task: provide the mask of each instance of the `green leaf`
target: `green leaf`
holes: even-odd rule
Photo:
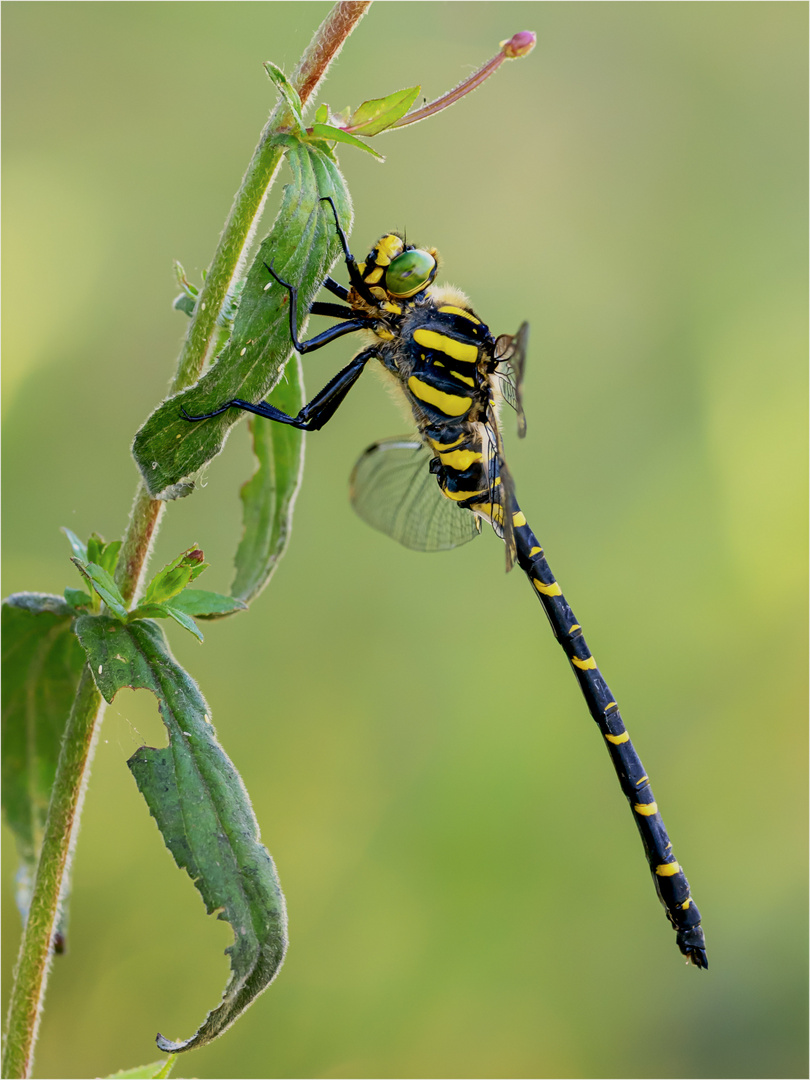
[[[353,132],[367,137],[375,135],[387,129],[408,112],[421,91],[420,85],[395,92],[383,98],[363,102],[353,114],[347,125]]]
[[[190,317],[193,313],[195,308],[196,302],[193,298],[182,292],[175,300],[172,305],[175,310],[179,310],[181,311]]]
[[[343,228],[348,231],[351,223],[351,203],[336,163],[315,147],[286,136],[287,158],[293,172],[293,183],[286,186],[279,214],[248,274],[228,344],[197,384],[160,405],[137,433],[132,451],[152,497],[187,493],[187,489],[166,491],[194,474],[221,450],[230,427],[245,414],[233,408],[215,418],[193,424],[182,418],[181,407],[193,415],[208,412],[234,397],[259,402],[275,385],[292,350],[289,327],[289,299],[287,291],[272,280],[264,264],[273,264],[277,274],[299,287],[299,336],[304,337],[307,309],[341,251],[331,207],[319,198],[332,194]]]
[[[101,567],[110,575],[114,574],[117,565],[119,553],[122,545],[121,539],[102,545],[98,562]]]
[[[208,707],[192,678],[174,661],[159,625],[148,620],[123,625],[106,616],[81,616],[75,629],[84,647],[99,691],[110,702],[121,687],[144,688],[155,694],[170,741],[165,749],[142,747],[129,759],[129,767],[179,868],[186,869],[202,896],[207,910],[232,924],[235,942],[227,949],[232,971],[221,1002],[190,1038],[176,1043],[158,1036],[160,1050],[177,1052],[206,1044],[227,1028],[272,981],[282,962],[287,944],[285,904],[272,859],[260,840],[258,825],[240,777],[215,738]]]
[[[39,853],[61,742],[85,657],[71,627],[74,612],[61,597],[32,593],[12,594],[2,605],[2,809],[15,839],[20,866],[17,878],[17,904],[25,922]],[[57,930],[64,935],[67,913],[63,893],[62,911]]]
[[[266,586],[286,548],[291,528],[293,507],[300,483],[303,469],[304,443],[303,432],[288,425],[279,424],[256,417],[250,420],[254,455],[257,461],[257,468],[250,480],[243,485],[240,495],[243,505],[243,534],[235,558],[236,575],[231,590],[232,595],[248,603]],[[296,355],[287,365],[285,376],[272,393],[271,400],[275,406],[292,415],[297,414],[305,400],[301,362]]]
[[[181,263],[174,261],[175,275],[183,291],[173,302],[173,309],[182,311],[190,317],[194,313],[199,293],[199,289],[187,280],[184,269]],[[229,332],[232,326],[238,306],[239,298],[245,282],[240,280],[235,282],[228,291],[222,308],[217,317],[217,326]]]
[[[193,620],[197,618],[218,618],[247,608],[247,604],[240,599],[204,590],[186,589],[167,601],[156,603],[145,602],[131,612],[128,621],[132,622],[138,619],[155,618],[172,618],[202,641],[202,634]]]
[[[69,541],[74,555],[85,563],[88,561],[88,554],[86,545],[67,527],[62,527],[61,531],[65,534]]]
[[[178,260],[174,260],[173,265],[174,275],[178,285],[180,286],[186,296],[194,302],[199,294],[199,288],[188,280],[184,266]]]
[[[203,635],[199,628],[191,617],[171,603],[165,603],[164,608],[169,617],[191,633],[201,642],[204,640]]]
[[[104,544],[103,539],[93,532],[88,540],[87,549],[87,561],[101,565],[101,561]]]
[[[64,589],[65,600],[71,608],[92,607],[92,599],[90,595],[83,590],[69,588]]]
[[[239,611],[246,610],[248,605],[240,599],[208,591],[187,588],[172,601],[172,607],[196,618],[216,618]]]
[[[169,615],[164,604],[140,604],[130,612],[126,622],[131,623],[139,619],[162,618],[169,618]]]
[[[329,111],[327,105],[322,104],[317,107],[314,119],[318,123],[327,123],[329,116]]]
[[[380,161],[384,161],[384,157],[375,150],[345,130],[321,123],[315,123],[310,130],[316,136],[321,138],[345,143],[366,151]]]
[[[130,613],[127,622],[130,624],[138,620],[162,618],[167,619],[172,619],[195,636],[200,643],[204,640],[202,633],[194,620],[178,604],[179,596],[172,600],[161,603],[147,603],[140,605]]]
[[[303,114],[303,108],[300,97],[296,89],[290,84],[282,70],[270,61],[266,61],[263,65],[268,75],[282,95],[293,114],[298,134],[302,136],[304,127]]]
[[[180,593],[188,584],[209,566],[204,561],[203,553],[197,545],[193,545],[158,572],[146,588],[143,605],[161,604]]]
[[[171,1055],[166,1059],[146,1065],[126,1070],[122,1070],[108,1076],[106,1080],[159,1080],[170,1077],[173,1065],[176,1061],[175,1055]]]
[[[128,612],[122,596],[110,574],[102,567],[92,562],[85,564],[74,556],[71,560],[76,566],[113,613],[122,620],[127,618]]]

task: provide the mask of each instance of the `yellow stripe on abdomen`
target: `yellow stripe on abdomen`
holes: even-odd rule
[[[449,452],[439,453],[439,457],[443,465],[445,465],[460,471],[466,471],[472,464],[482,461],[482,453],[469,450],[455,450]]]
[[[428,437],[428,441],[433,449],[440,454],[449,450],[463,442],[467,439],[467,435],[463,433],[463,434],[451,442],[444,443]]]
[[[412,375],[408,380],[408,387],[417,399],[436,408],[447,416],[460,416],[467,412],[471,405],[471,398],[444,393],[429,384]]]
[[[680,866],[676,861],[671,863],[661,864],[655,867],[655,875],[664,877],[673,876],[680,871]]]
[[[573,664],[578,668],[582,670],[589,670],[596,669],[597,665],[594,657],[591,656],[586,659],[580,659],[576,657],[571,658]]]
[[[532,579],[534,585],[538,592],[548,596],[557,596],[561,595],[561,590],[557,581],[547,585],[537,579]]]
[[[476,363],[478,358],[478,350],[476,346],[458,341],[448,336],[433,331],[422,329],[418,329],[413,332],[413,338],[416,343],[424,347],[444,353],[453,359],[466,363]]]

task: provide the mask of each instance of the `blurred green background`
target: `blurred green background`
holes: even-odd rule
[[[504,577],[502,547],[491,535],[457,552],[425,557],[402,549],[356,520],[346,499],[349,469],[367,443],[407,428],[374,375],[366,375],[326,431],[310,436],[291,547],[271,586],[248,614],[207,627],[204,647],[170,627],[171,646],[200,681],[225,748],[241,771],[289,900],[291,948],[279,980],[221,1041],[182,1060],[177,1075],[204,1077],[790,1077],[807,1075],[806,542],[806,4],[440,3],[376,4],[349,41],[319,97],[337,108],[419,82],[429,100],[463,79],[516,30],[535,29],[537,50],[439,118],[378,140],[386,165],[347,149],[339,155],[357,206],[352,246],[359,256],[391,226],[443,252],[443,278],[461,286],[497,333],[533,324],[525,394],[529,436],[519,445],[507,419],[506,447],[519,496],[621,705],[704,917],[711,967],[707,975],[685,967],[655,896],[632,820],[569,669],[520,573]],[[290,71],[329,5],[320,3],[16,3],[3,6],[5,593],[78,585],[59,526],[116,537],[124,529],[137,476],[128,449],[134,432],[166,389],[186,320],[172,309],[174,257],[199,281],[274,94],[260,64],[270,58]],[[228,927],[207,916],[190,880],[174,866],[124,764],[138,744],[165,742],[152,698],[123,691],[106,713],[77,849],[69,953],[54,964],[36,1064],[37,1076],[92,1077],[156,1058],[154,1032],[186,1037],[218,999],[227,974]],[[243,424],[194,496],[169,508],[154,565],[199,541],[213,565],[202,585],[227,590],[239,527],[238,487],[252,469]],[[12,897],[13,849],[5,843],[3,884],[6,996],[20,931]],[[343,341],[305,360],[308,390],[315,392],[352,353]]]

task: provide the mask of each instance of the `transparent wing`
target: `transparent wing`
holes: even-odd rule
[[[350,499],[355,510],[365,522],[407,547],[419,551],[436,551],[454,548],[470,541],[480,534],[480,520],[471,512],[444,496],[435,476],[428,470],[433,454],[420,440],[404,437],[380,441],[369,447],[356,463],[350,478]]]
[[[505,542],[505,562],[507,573],[513,568],[516,552],[513,522],[513,514],[517,506],[512,477],[504,458],[500,433],[494,412],[490,409],[488,422],[485,426],[485,450],[488,462],[490,519],[494,531]]]
[[[495,342],[495,357],[500,369],[494,372],[504,400],[515,409],[517,417],[518,436],[524,438],[526,431],[526,420],[522,400],[522,388],[529,332],[528,323],[524,322],[515,335],[501,335]]]

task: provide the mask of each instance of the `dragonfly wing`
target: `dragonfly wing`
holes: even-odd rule
[[[450,500],[442,492],[435,476],[429,470],[432,453],[420,440],[405,437],[383,440],[373,444],[365,451],[356,464],[350,477],[350,499],[355,510],[364,521],[410,549],[421,551],[437,551],[455,548],[475,538],[480,532],[480,522],[474,514]]]
[[[528,323],[523,322],[515,335],[502,335],[496,340],[495,359],[504,369],[494,373],[503,397],[516,411],[518,432],[519,437],[524,437],[526,432],[526,420],[522,400],[522,388],[527,349],[529,330]]]
[[[488,420],[484,430],[485,447],[488,463],[490,521],[495,532],[505,542],[505,559],[507,572],[513,568],[516,551],[513,522],[516,503],[512,477],[504,458],[500,433],[494,412],[490,409]]]

